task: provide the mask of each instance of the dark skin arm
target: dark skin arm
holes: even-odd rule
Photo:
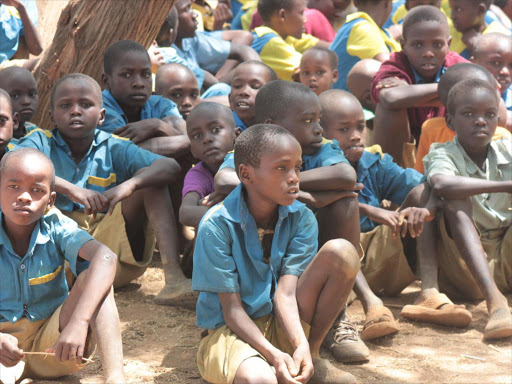
[[[382,89],[379,95],[379,101],[381,105],[387,109],[401,109],[413,107],[432,106],[439,106],[440,102],[437,91],[437,83],[429,84],[421,84],[409,85],[403,80],[397,79],[398,84],[402,84],[401,85],[390,87],[381,86]],[[384,83],[385,79],[381,82]]]
[[[431,177],[431,182],[435,195],[444,199],[453,200],[462,200],[479,194],[488,193],[512,193],[512,181],[490,181],[460,176],[440,175],[435,175]]]
[[[213,85],[218,83],[219,81],[214,75],[207,71],[205,71],[205,73],[203,85],[203,90],[205,90],[212,86]]]
[[[225,64],[221,67],[215,77],[221,82],[230,83],[233,75],[232,70],[240,63],[246,61],[252,60],[261,61],[259,56],[254,49],[248,46],[240,44],[235,43],[231,43],[231,47],[228,59]]]
[[[179,213],[179,219],[180,223],[187,226],[196,227],[198,226],[201,219],[205,215],[209,208],[202,204],[203,199],[200,199],[199,194],[195,192],[190,192],[185,195],[182,201]]]
[[[23,25],[24,32],[24,36],[29,52],[34,55],[39,55],[42,51],[42,43],[41,38],[35,26],[32,22],[28,14],[24,5],[21,0],[2,0],[1,3],[7,6],[11,6],[15,7],[20,15],[21,20]]]
[[[300,189],[308,192],[315,191],[353,190],[357,180],[356,172],[350,164],[344,163],[339,163],[334,165],[323,167],[321,167],[306,171],[300,173]]]
[[[218,293],[225,321],[231,330],[241,339],[262,354],[269,363],[271,365],[275,367],[277,376],[280,383],[289,383],[298,384],[298,382],[291,377],[290,371],[295,368],[293,360],[289,355],[276,348],[266,339],[253,321],[247,314],[243,308],[239,293]]]

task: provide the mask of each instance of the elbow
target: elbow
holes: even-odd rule
[[[166,158],[161,160],[165,160],[166,163],[165,168],[167,169],[168,181],[170,183],[176,181],[181,171],[181,168],[177,161],[171,158]]]
[[[341,164],[338,174],[337,179],[338,177],[337,183],[340,189],[345,189],[354,187],[357,181],[357,175],[355,169],[351,165],[347,164]]]
[[[192,222],[191,218],[183,204],[180,206],[179,215],[179,223],[185,226],[194,226],[194,224]]]
[[[431,183],[432,191],[434,195],[435,196],[439,198],[444,198],[448,197],[447,194],[448,189],[449,191],[449,186],[447,182],[444,180],[442,176],[433,176],[430,181]]]

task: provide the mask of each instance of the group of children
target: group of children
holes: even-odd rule
[[[399,332],[395,318],[379,296],[395,296],[419,277],[422,290],[414,303],[402,307],[402,318],[455,327],[468,327],[473,315],[462,305],[455,305],[450,298],[486,301],[489,319],[482,336],[488,340],[512,337],[512,317],[504,293],[512,292],[512,144],[510,131],[512,107],[512,39],[504,33],[487,33],[490,1],[450,0],[448,8],[442,1],[353,0],[358,11],[348,16],[331,43],[303,33],[306,0],[259,0],[254,10],[262,23],[250,33],[226,30],[228,6],[219,0],[219,12],[207,1],[177,0],[149,52],[137,42],[122,39],[105,49],[102,87],[88,75],[73,73],[58,79],[50,96],[51,127],[37,127],[31,121],[39,105],[36,82],[30,71],[16,64],[0,70],[0,271],[4,271],[0,292],[0,382],[8,383],[27,378],[52,378],[74,373],[98,349],[106,382],[125,383],[119,318],[112,291],[143,275],[158,245],[166,283],[155,299],[156,304],[179,305],[196,300],[197,326],[203,330],[196,361],[202,378],[213,383],[354,383],[357,379],[320,356],[320,347],[328,349],[339,363],[365,362],[371,354],[364,342]],[[321,0],[316,4],[333,28],[349,1]],[[360,335],[345,311],[356,296],[362,304],[366,318]],[[455,27],[471,62],[452,50]],[[211,19],[203,25],[211,31],[196,31],[200,12]],[[181,229],[192,226],[195,239],[187,243]],[[390,19],[395,28],[382,29]]]

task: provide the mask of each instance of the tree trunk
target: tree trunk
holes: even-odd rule
[[[101,75],[103,71],[103,53],[110,44],[119,40],[128,39],[136,41],[144,46],[149,47],[159,31],[175,0],[71,0],[61,13],[53,41],[44,54],[34,74],[38,84],[39,108],[32,121],[43,129],[53,129],[49,117],[50,95],[55,82],[64,75],[71,73],[83,73],[92,77],[101,84]]]

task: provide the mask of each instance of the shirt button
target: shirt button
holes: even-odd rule
[[[25,304],[24,303],[23,307],[26,311],[28,308],[29,307]]]
[[[20,267],[23,271],[25,268],[25,264],[21,264]]]

